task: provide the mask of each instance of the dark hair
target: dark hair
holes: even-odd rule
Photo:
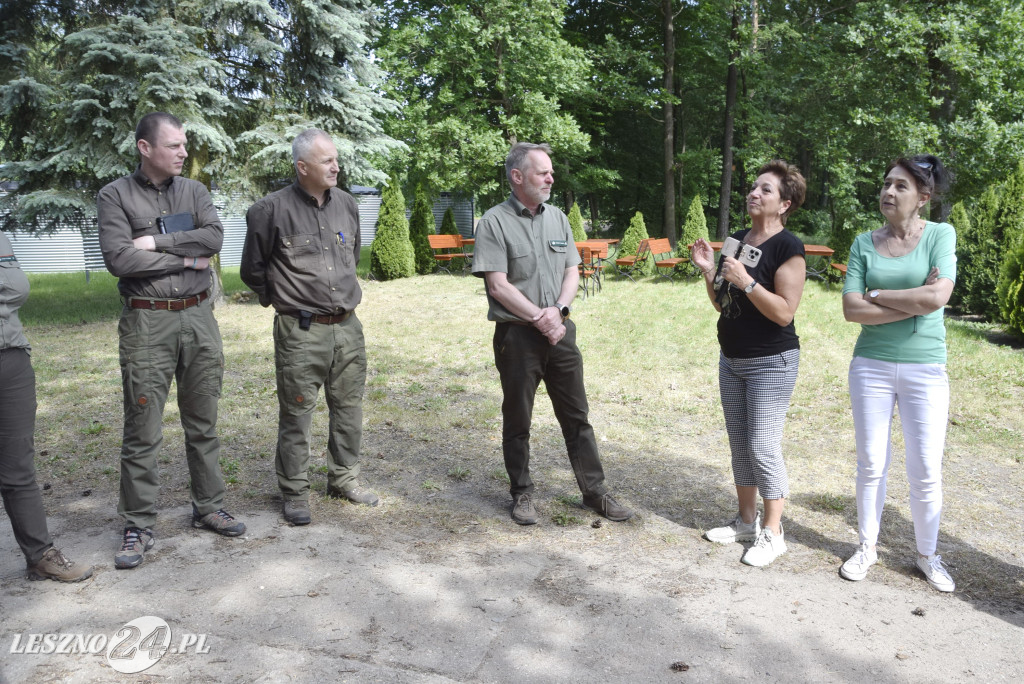
[[[948,189],[951,179],[951,175],[938,158],[932,155],[922,154],[906,157],[900,157],[889,163],[885,171],[886,177],[892,169],[899,166],[913,177],[919,192],[923,192],[933,196],[940,195]]]
[[[768,173],[772,173],[780,178],[779,194],[782,201],[791,201],[790,205],[781,217],[781,223],[785,225],[789,215],[803,204],[806,194],[806,182],[798,167],[780,159],[774,159],[763,165],[758,171],[758,176]]]
[[[162,123],[166,123],[177,129],[181,129],[182,125],[181,121],[173,115],[163,112],[153,112],[143,116],[139,121],[136,128],[135,137],[136,143],[140,140],[145,140],[151,144],[155,144],[156,133]]]
[[[513,169],[525,170],[526,159],[530,151],[538,150],[542,151],[549,155],[552,151],[550,145],[543,143],[538,144],[522,142],[517,142],[512,147],[506,159],[505,166],[507,179],[511,187],[512,184],[511,173]]]

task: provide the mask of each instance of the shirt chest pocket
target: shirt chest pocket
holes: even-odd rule
[[[157,225],[157,217],[134,217],[129,219],[133,238],[148,235],[155,235],[159,233],[159,229]]]
[[[536,255],[529,243],[510,243],[507,248],[508,260],[508,276],[510,280],[517,281],[527,280],[536,270]]]
[[[320,248],[317,234],[297,234],[281,237],[279,247],[279,254],[282,261],[292,270],[308,273],[315,273],[320,260]]]

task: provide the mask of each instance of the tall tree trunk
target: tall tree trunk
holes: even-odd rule
[[[674,167],[674,132],[675,128],[674,113],[674,70],[675,50],[674,21],[672,0],[662,0],[664,51],[663,89],[665,100],[663,108],[663,192],[664,197],[663,216],[663,234],[674,248],[676,242],[676,206]]]
[[[720,194],[719,216],[717,234],[718,240],[723,240],[729,234],[729,224],[733,159],[733,144],[738,75],[738,69],[736,62],[739,56],[738,51],[734,50],[730,55],[730,60],[727,76],[727,85],[725,115],[725,127],[723,143],[723,161]],[[739,18],[739,7],[734,3],[732,11],[730,35],[730,44],[735,45],[738,38]]]

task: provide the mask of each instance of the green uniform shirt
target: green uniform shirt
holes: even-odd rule
[[[854,293],[859,294],[876,289],[894,290],[915,288],[923,285],[931,268],[937,265],[940,278],[956,279],[955,229],[949,224],[927,222],[918,245],[909,254],[898,257],[886,257],[879,254],[874,246],[870,232],[858,235],[851,248],[843,294]],[[943,307],[929,314],[880,325],[863,325],[853,355],[877,360],[900,363],[944,364],[946,360],[944,314]]]
[[[29,345],[17,311],[27,301],[29,294],[29,282],[17,261],[10,241],[5,233],[0,232],[0,349],[23,348],[28,349]]]
[[[212,286],[212,269],[196,270],[185,267],[183,257],[210,257],[222,250],[223,228],[206,187],[197,181],[173,176],[160,186],[154,185],[141,171],[141,165],[133,174],[114,181],[103,187],[97,196],[98,236],[105,264],[110,273],[119,278],[118,288],[123,296],[170,299],[186,298],[207,291]],[[179,213],[190,213],[195,229],[161,235],[156,219]],[[155,236],[155,252],[134,248],[133,239],[146,235]]]
[[[241,278],[257,295],[263,306],[273,305],[276,312],[296,316],[302,311],[320,315],[335,315],[356,309],[362,298],[356,274],[360,251],[359,207],[351,195],[337,188],[330,188],[325,203],[321,205],[296,182],[290,186],[266,196],[254,204],[246,214],[247,231],[240,271]]]
[[[490,209],[477,224],[473,256],[473,274],[482,277],[485,272],[505,272],[510,284],[517,288],[529,301],[541,308],[554,306],[560,294],[566,268],[577,266],[581,262],[566,215],[551,205],[541,204],[536,215],[532,215],[513,195],[505,202]],[[523,322],[488,294],[488,320],[499,322]]]

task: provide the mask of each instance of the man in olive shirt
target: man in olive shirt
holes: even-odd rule
[[[513,195],[505,202],[488,210],[476,227],[473,273],[485,279],[489,307],[488,319],[496,322],[493,347],[503,392],[503,454],[513,500],[511,516],[518,525],[536,524],[538,516],[533,500],[534,485],[529,470],[529,440],[534,400],[540,380],[544,381],[565,440],[568,454],[585,506],[616,522],[632,518],[632,511],[615,501],[607,490],[593,429],[588,420],[588,407],[583,379],[582,356],[575,342],[576,329],[568,314],[578,286],[580,258],[565,214],[547,203],[554,177],[547,144],[516,143],[506,159],[506,173]]]
[[[358,207],[352,196],[336,187],[339,170],[336,147],[326,132],[309,128],[294,139],[292,149],[297,182],[258,201],[246,212],[247,232],[241,267],[241,279],[256,293],[262,306],[273,306],[276,312],[274,322],[275,360],[279,407],[279,423],[276,467],[285,520],[294,525],[310,524],[308,464],[311,420],[321,385],[329,407],[329,436],[328,495],[371,506],[378,504],[378,495],[359,486],[362,404],[367,364],[362,326],[354,311],[362,297],[356,274],[360,245]]]
[[[134,173],[104,186],[97,198],[99,241],[106,266],[119,280],[118,287],[125,304],[119,324],[119,351],[124,393],[124,414],[119,511],[125,521],[121,548],[115,555],[116,568],[137,567],[154,543],[153,530],[159,486],[157,458],[162,440],[162,415],[172,379],[177,379],[178,403],[185,440],[195,527],[204,527],[229,537],[244,534],[245,526],[223,510],[225,488],[219,465],[220,444],[215,430],[223,372],[222,342],[208,294],[213,282],[209,261],[222,247],[223,229],[205,185],[180,177],[186,155],[186,137],[179,119],[159,111],[142,117],[136,129],[136,144],[142,161]],[[192,228],[164,233],[168,225]]]

